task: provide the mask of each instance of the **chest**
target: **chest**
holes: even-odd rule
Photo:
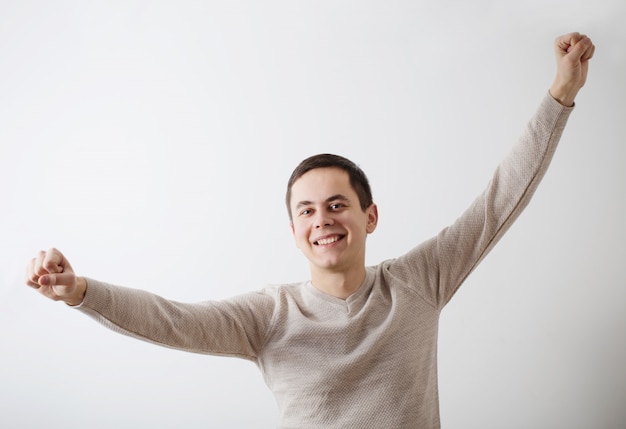
[[[305,307],[292,308],[277,317],[274,329],[259,359],[259,364],[269,386],[273,389],[289,379],[300,385],[326,386],[327,391],[349,389],[352,384],[361,382],[367,378],[375,378],[380,374],[408,375],[418,373],[426,366],[430,366],[435,355],[439,312],[428,305],[414,293],[400,288],[387,288],[370,296],[360,307],[351,313],[331,305],[313,310]]]

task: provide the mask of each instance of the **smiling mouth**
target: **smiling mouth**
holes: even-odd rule
[[[331,244],[338,241],[342,239],[344,237],[341,235],[335,235],[337,236],[326,237],[318,240],[313,243],[316,245],[326,245]]]

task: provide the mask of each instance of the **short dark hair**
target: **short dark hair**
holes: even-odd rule
[[[300,177],[309,171],[319,168],[338,168],[348,173],[350,184],[358,196],[361,208],[364,212],[373,202],[373,199],[370,185],[367,177],[361,168],[349,159],[335,154],[318,154],[304,159],[294,170],[288,182],[286,196],[286,203],[290,221],[292,219],[291,206],[290,208],[292,186]]]

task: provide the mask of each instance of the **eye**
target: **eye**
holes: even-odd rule
[[[299,212],[299,215],[304,216],[308,215],[313,211],[310,209],[304,209]]]
[[[330,209],[333,210],[338,210],[344,207],[345,207],[345,205],[341,203],[334,203],[330,205]]]

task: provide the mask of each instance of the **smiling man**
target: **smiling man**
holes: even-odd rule
[[[64,256],[56,248],[38,254],[27,266],[26,283],[53,300],[62,300],[114,330],[150,342],[187,351],[243,358],[255,362],[276,398],[280,411],[279,428],[436,428],[440,427],[437,379],[437,333],[440,312],[474,268],[489,252],[527,205],[549,165],[578,93],[586,81],[588,62],[596,49],[589,38],[574,32],[556,39],[557,77],[516,146],[500,164],[487,188],[453,224],[398,258],[370,267],[365,266],[366,237],[377,228],[378,214],[366,176],[357,165],[338,155],[323,154],[307,158],[295,169],[288,183],[286,200],[296,245],[310,262],[311,279],[305,282],[273,286],[224,301],[187,304],[170,301],[148,292],[120,287],[77,276]]]
[[[296,168],[288,185],[287,203],[296,244],[309,261],[313,286],[330,295],[344,299],[353,294],[362,283],[365,277],[364,265],[366,236],[375,230],[378,218],[377,207],[372,201],[370,186],[364,174],[351,161],[335,155],[325,154],[306,159]],[[360,197],[352,184],[348,171],[353,172],[357,186],[364,196]]]

